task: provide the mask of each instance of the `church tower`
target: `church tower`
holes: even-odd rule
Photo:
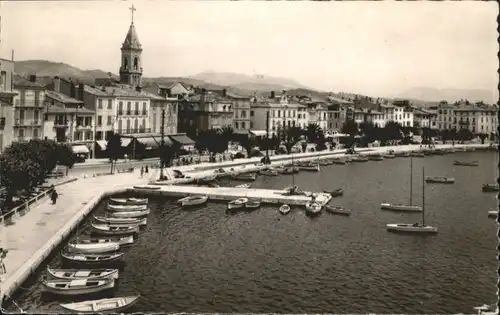
[[[121,64],[119,73],[120,77],[120,84],[127,84],[136,87],[142,87],[142,62],[141,57],[142,51],[142,47],[139,41],[135,28],[133,19],[135,8],[133,5],[129,8],[132,13],[132,21],[124,41],[121,48]]]

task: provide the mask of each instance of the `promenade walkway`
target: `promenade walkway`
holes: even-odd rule
[[[26,212],[21,216],[14,217],[12,225],[0,225],[0,247],[9,250],[7,257],[3,261],[6,268],[6,274],[2,276],[2,288],[1,292],[5,292],[3,288],[8,286],[10,278],[19,268],[33,257],[37,250],[42,247],[87,203],[99,193],[107,190],[124,188],[147,183],[148,179],[140,177],[139,171],[131,173],[125,173],[99,177],[82,179],[57,187],[59,197],[57,202],[54,206],[49,199],[40,202]]]

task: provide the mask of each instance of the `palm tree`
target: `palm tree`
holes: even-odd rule
[[[306,131],[306,135],[308,142],[315,142],[323,132],[321,128],[318,124],[314,123],[309,123],[307,126]]]

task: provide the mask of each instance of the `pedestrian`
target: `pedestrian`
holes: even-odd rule
[[[147,175],[149,171],[148,166],[147,164],[145,167],[145,172]]]
[[[140,174],[141,172],[141,179],[143,177],[144,173],[144,167],[141,167]]]
[[[52,201],[52,204],[56,204],[57,198],[58,198],[58,194],[55,189],[53,185],[52,187],[53,189],[50,197]]]

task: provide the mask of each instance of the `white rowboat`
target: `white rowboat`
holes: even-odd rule
[[[208,196],[206,195],[203,195],[199,196],[190,196],[182,199],[181,205],[182,207],[195,206],[202,205],[208,202]]]
[[[420,212],[422,211],[422,207],[417,205],[394,204],[390,203],[381,203],[381,209],[397,211],[412,212]]]
[[[118,218],[112,217],[98,216],[94,216],[94,220],[101,223],[119,224],[128,225],[146,225],[147,223],[147,218],[138,219],[134,218]]]
[[[279,212],[284,215],[288,214],[291,210],[290,206],[286,204],[285,204],[281,206],[280,205]]]
[[[113,226],[105,224],[97,224],[91,223],[92,232],[93,232],[105,235],[115,235],[132,234],[137,233],[139,232],[139,228],[136,224],[136,226],[113,225],[115,226]]]
[[[147,205],[115,205],[107,203],[107,210],[112,211],[123,211],[121,212],[128,211],[142,211],[147,210]]]
[[[111,289],[115,286],[115,279],[109,279],[90,280],[86,279],[68,280],[55,280],[43,281],[43,291],[55,294],[64,295],[78,295],[91,294],[99,292],[106,290]]]
[[[114,242],[119,243],[120,247],[133,244],[134,243],[134,239],[133,235],[128,235],[130,236],[118,236],[114,237],[98,238],[80,239],[79,238],[78,243],[83,244],[98,244]]]
[[[148,203],[148,198],[109,198],[109,200],[112,204],[121,205],[147,205]]]
[[[248,198],[240,198],[235,200],[234,200],[228,203],[228,209],[236,209],[244,207],[247,202],[248,202]]]
[[[117,242],[95,243],[81,243],[77,242],[69,242],[67,248],[68,252],[73,253],[80,253],[95,254],[111,252],[116,251],[121,247]]]
[[[117,314],[122,313],[130,308],[136,304],[140,296],[128,296],[126,297],[118,297],[105,299],[93,300],[63,304],[59,304],[62,308],[68,311],[85,314],[111,313],[115,313]]]
[[[418,224],[409,224],[399,223],[397,224],[387,224],[386,226],[388,231],[399,232],[408,232],[427,233],[437,233],[438,231],[437,227],[430,226]]]
[[[88,279],[92,280],[112,278],[117,280],[119,276],[119,269],[88,269],[84,270],[80,269],[53,269],[47,268],[47,273],[50,277],[58,279],[72,280],[79,279]]]
[[[126,211],[112,212],[108,214],[109,217],[122,218],[134,218],[143,217],[149,214],[151,210],[147,209],[146,210],[140,211]]]

